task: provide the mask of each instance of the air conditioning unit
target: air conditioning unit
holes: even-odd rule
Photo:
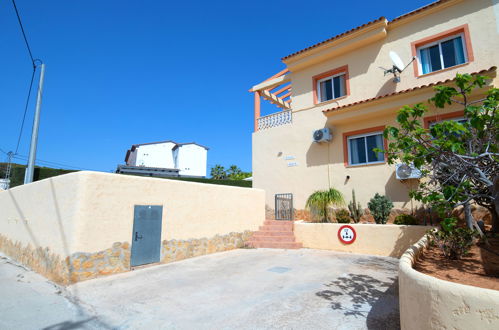
[[[417,179],[421,177],[421,171],[413,166],[408,164],[400,163],[398,164],[396,164],[396,168],[395,170],[396,174],[396,178],[400,180],[413,179]]]
[[[313,141],[317,143],[323,142],[327,142],[331,140],[332,138],[331,132],[330,132],[329,128],[322,128],[324,129],[319,129],[314,131],[313,134]]]

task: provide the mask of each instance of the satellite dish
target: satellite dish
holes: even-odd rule
[[[395,68],[400,72],[402,72],[405,68],[403,62],[395,51],[390,51],[389,54],[389,56]]]
[[[397,83],[398,82],[400,82],[400,73],[402,73],[416,58],[417,57],[413,57],[411,61],[406,65],[404,67],[404,63],[395,51],[389,51],[389,56],[392,62],[392,68],[388,69],[382,68],[384,67],[378,67],[384,70],[384,75],[388,74],[392,74],[395,76],[394,77],[393,81]]]

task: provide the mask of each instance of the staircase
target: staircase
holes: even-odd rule
[[[250,247],[259,248],[271,248],[294,249],[302,248],[302,243],[296,242],[293,230],[293,221],[287,221],[265,220],[263,226],[260,226],[258,231],[253,234],[247,242]]]

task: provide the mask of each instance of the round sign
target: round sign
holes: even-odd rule
[[[356,237],[356,233],[354,228],[352,226],[348,225],[344,225],[339,228],[338,233],[338,237],[341,242],[345,244],[351,244],[355,241]]]

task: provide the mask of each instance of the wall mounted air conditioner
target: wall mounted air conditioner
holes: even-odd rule
[[[330,128],[322,128],[324,129],[319,129],[314,131],[313,134],[313,141],[317,143],[331,141],[332,137],[331,133],[329,129]]]
[[[421,177],[421,171],[413,166],[408,164],[398,163],[400,164],[396,164],[396,168],[395,170],[396,174],[396,178],[400,180],[413,179],[417,179]]]

